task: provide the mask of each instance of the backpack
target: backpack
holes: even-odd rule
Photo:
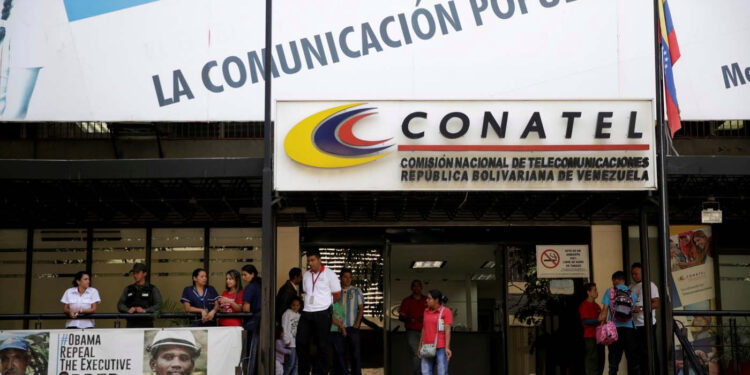
[[[612,301],[613,319],[619,322],[629,322],[632,320],[633,312],[633,307],[634,303],[629,289],[627,290],[623,290],[615,288],[614,298]]]

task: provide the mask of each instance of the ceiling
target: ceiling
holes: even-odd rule
[[[498,245],[457,244],[443,245],[415,245],[393,244],[391,254],[391,278],[396,279],[409,280],[413,279],[463,281],[469,276],[479,273],[485,273],[490,274],[494,273],[494,269],[484,269],[480,267],[487,261],[495,261],[494,253]],[[411,269],[412,262],[420,260],[435,260],[446,261],[444,267],[439,269],[425,269],[421,270]]]

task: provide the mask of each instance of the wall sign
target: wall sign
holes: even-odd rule
[[[278,102],[275,138],[275,189],[283,191],[516,190],[647,190],[656,188],[654,133],[651,101],[370,101],[366,102],[302,101]]]
[[[538,245],[536,248],[537,270],[537,277],[542,278],[560,278],[564,279],[577,278],[590,278],[589,263],[589,249],[588,245]]]

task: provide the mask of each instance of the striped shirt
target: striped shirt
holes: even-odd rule
[[[359,305],[364,305],[364,296],[362,292],[358,287],[351,286],[348,288],[342,290],[342,297],[341,302],[344,306],[345,314],[345,327],[351,327],[355,326],[359,310]]]

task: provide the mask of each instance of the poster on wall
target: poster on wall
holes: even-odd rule
[[[711,245],[712,241],[711,226],[671,226],[670,231],[670,262],[674,288],[673,299],[673,307],[689,310],[709,310],[715,297],[714,256]]]
[[[671,270],[673,307],[677,310],[710,310],[714,308],[716,295],[715,282],[715,259],[716,255],[713,251],[711,225],[681,225],[670,227],[670,262]],[[676,317],[688,328],[687,334],[695,352],[705,370],[711,373],[718,373],[719,360],[716,333],[713,328],[716,323],[715,319],[709,316],[696,315],[689,317]],[[683,368],[681,347],[676,346],[676,361],[675,365],[678,370]]]
[[[240,361],[242,345],[242,329],[237,326],[205,329],[180,328],[174,329],[106,329],[34,331],[0,331],[0,374],[67,375],[101,374],[114,375],[159,375],[176,374],[193,375],[232,374]]]

